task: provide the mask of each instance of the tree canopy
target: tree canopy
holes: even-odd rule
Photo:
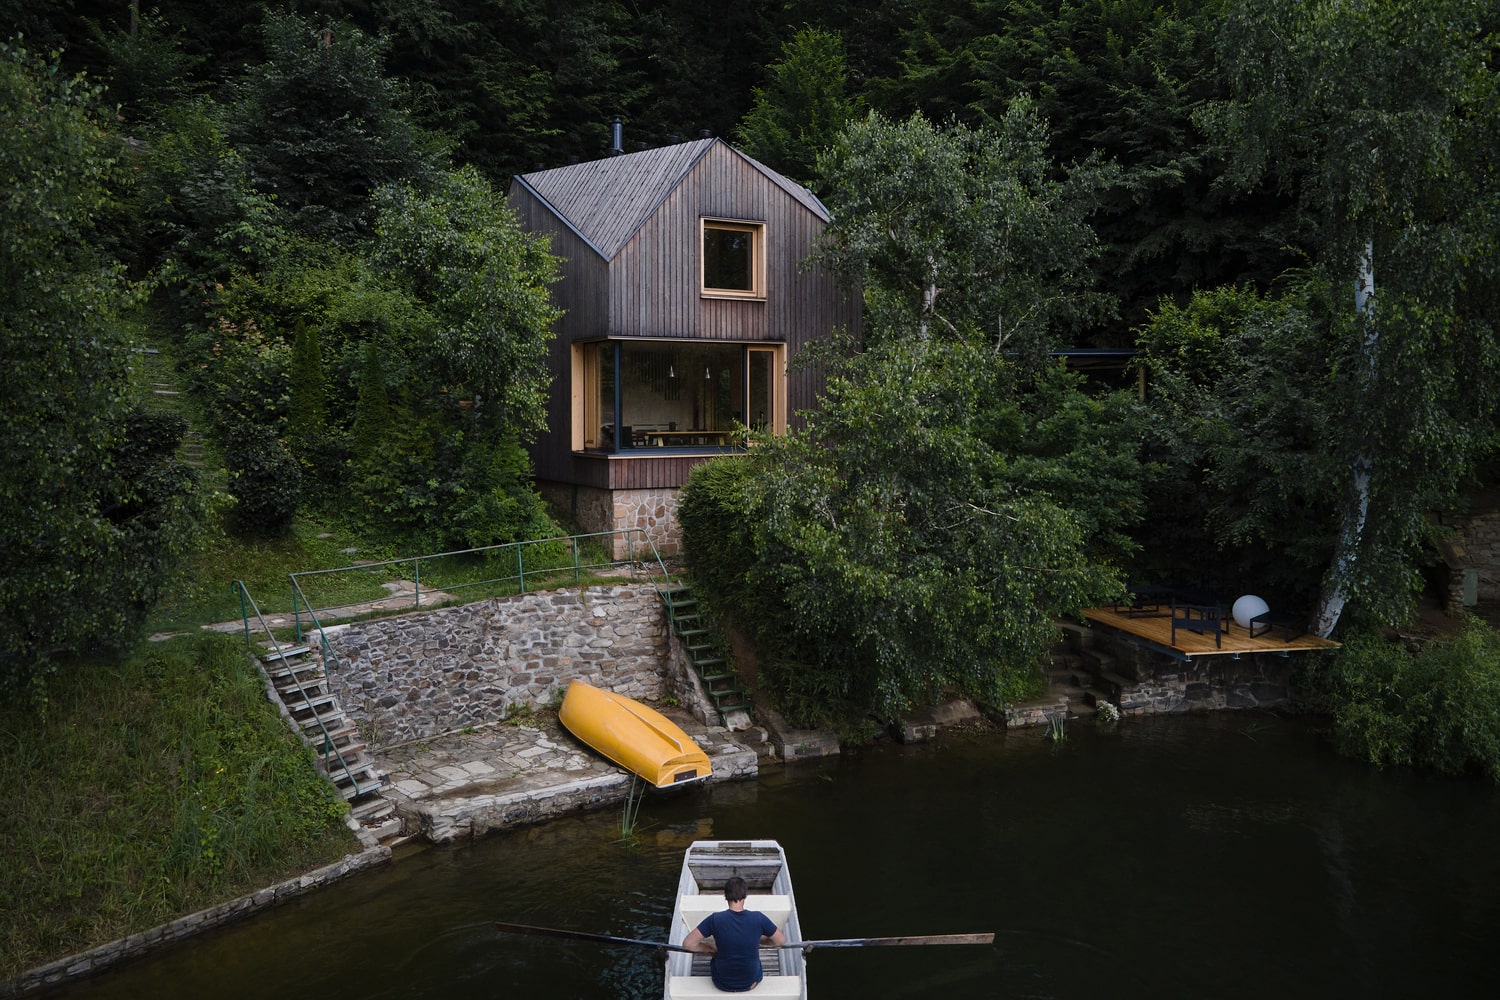
[[[133,342],[121,315],[138,293],[125,279],[122,266],[99,246],[101,224],[114,210],[125,148],[100,115],[98,89],[17,46],[0,43],[0,211],[7,221],[0,233],[0,276],[7,293],[0,301],[0,358],[7,373],[6,402],[0,410],[0,500],[6,511],[0,532],[0,684],[39,684],[62,656],[128,643],[169,579],[177,557],[187,549],[194,520],[190,473],[172,456],[183,428],[140,409],[129,380]]]
[[[1496,453],[1497,359],[1496,11],[1482,0],[914,0],[754,1],[725,12],[682,0],[308,0],[282,4],[0,2],[26,41],[11,45],[6,160],[15,221],[5,234],[13,297],[0,310],[35,385],[17,393],[18,413],[60,413],[68,427],[15,417],[7,426],[33,484],[51,484],[63,509],[138,510],[128,488],[60,477],[57,470],[123,468],[166,446],[162,428],[130,418],[121,315],[170,343],[238,464],[232,482],[270,518],[324,504],[416,540],[470,544],[546,528],[521,445],[538,426],[553,263],[544,246],[522,238],[499,203],[509,173],[603,155],[614,114],[626,119],[626,149],[710,130],[814,187],[835,216],[818,254],[864,296],[864,340],[815,351],[830,373],[828,408],[807,433],[747,457],[778,456],[789,492],[734,495],[807,530],[814,555],[838,536],[794,492],[880,524],[839,569],[853,594],[902,559],[966,559],[949,535],[895,520],[895,511],[1021,506],[1092,592],[1121,575],[1197,576],[1204,551],[1227,587],[1250,579],[1334,620],[1397,622],[1415,593],[1432,510],[1455,504]],[[1144,407],[1058,373],[1055,353],[1096,345],[1135,349],[1150,374]],[[906,671],[916,645],[878,657],[886,680],[858,690],[892,707],[938,677]],[[108,529],[81,516],[57,545],[81,561]],[[926,600],[887,583],[874,589],[911,608]],[[973,584],[996,609],[1019,597]],[[1007,539],[975,543],[1003,564]],[[793,537],[773,560],[808,558]],[[46,61],[13,53],[62,47]]]

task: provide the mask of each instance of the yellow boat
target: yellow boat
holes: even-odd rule
[[[659,788],[707,778],[712,770],[708,756],[683,730],[660,713],[637,701],[575,680],[570,683],[559,712],[560,721],[576,737],[599,753]]]

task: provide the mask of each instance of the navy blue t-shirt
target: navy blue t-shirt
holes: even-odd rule
[[[738,992],[749,990],[763,978],[759,949],[761,937],[775,935],[776,925],[761,912],[746,910],[739,911],[725,910],[708,915],[696,928],[703,937],[714,937],[716,953],[711,961],[710,970],[713,983],[720,990]]]

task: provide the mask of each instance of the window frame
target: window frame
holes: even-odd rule
[[[764,222],[708,216],[704,216],[700,218],[699,259],[698,273],[701,293],[702,298],[762,301],[766,300],[766,227]],[[712,287],[706,283],[707,251],[708,234],[710,230],[748,233],[751,237],[750,267],[751,289],[736,289]]]
[[[749,422],[755,418],[748,411],[752,394],[752,359],[758,355],[767,359],[766,369],[769,410],[766,429],[778,437],[787,434],[787,396],[786,345],[780,342],[642,338],[624,337],[575,342],[571,347],[571,449],[575,454],[623,458],[657,458],[685,454],[711,454],[743,452],[744,442],[715,445],[701,443],[647,447],[610,440],[596,430],[603,425],[637,427],[640,415],[636,414],[628,426],[622,371],[629,369],[623,354],[630,349],[692,352],[693,348],[737,349],[739,374],[730,402],[731,409],[738,404],[740,414],[733,419]],[[731,427],[709,427],[706,421],[699,429],[704,435],[729,434]],[[674,376],[686,380],[694,379],[697,368],[687,368],[685,360]],[[696,424],[684,414],[678,417],[684,434],[691,433]],[[666,430],[677,431],[677,427],[664,428],[647,422],[647,436]],[[606,369],[610,372],[611,386],[605,387],[600,379]]]

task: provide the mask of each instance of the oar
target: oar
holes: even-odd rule
[[[844,948],[890,946],[933,945],[968,945],[993,943],[994,933],[854,938],[788,942],[777,947],[808,949],[823,947],[840,947]],[[667,951],[693,953],[688,949],[663,942],[502,922],[497,921],[496,926],[504,932],[557,937],[650,947]]]
[[[912,936],[876,937],[818,940],[786,943],[780,947],[811,949],[817,947],[864,947],[930,945],[972,945],[993,943],[994,934],[990,932],[976,933]]]
[[[548,936],[650,947],[667,951],[692,953],[690,949],[662,942],[613,936],[594,933],[501,922],[494,924],[504,932],[542,936]]]

